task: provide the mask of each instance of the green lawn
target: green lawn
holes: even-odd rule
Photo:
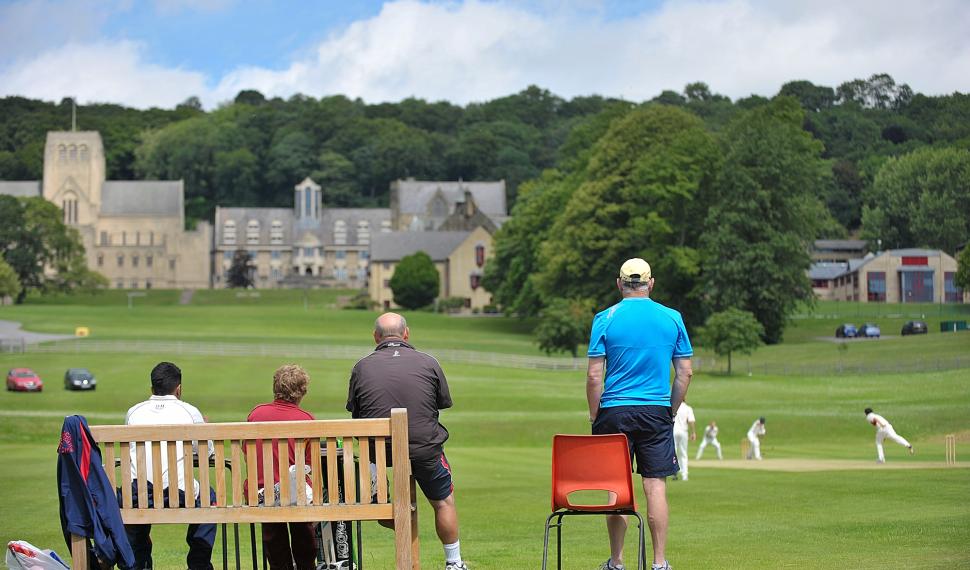
[[[691,481],[669,484],[672,512],[669,557],[676,568],[886,568],[901,565],[916,568],[949,568],[970,566],[970,503],[970,469],[935,468],[943,458],[943,434],[959,433],[958,456],[964,457],[970,440],[970,369],[938,373],[859,375],[697,375],[689,395],[701,424],[716,418],[727,458],[738,456],[738,443],[755,416],[768,416],[764,457],[874,461],[873,429],[864,422],[862,411],[868,404],[888,417],[917,448],[916,457],[890,442],[886,449],[890,464],[925,464],[927,469],[809,472],[751,471],[692,464]],[[583,374],[475,366],[446,362],[442,364],[449,377],[456,406],[442,415],[452,435],[447,448],[455,473],[464,554],[474,569],[526,569],[540,566],[543,521],[548,513],[550,440],[553,434],[587,432]],[[119,423],[128,407],[148,396],[148,370],[167,354],[29,354],[0,356],[0,367],[31,366],[45,378],[48,388],[41,394],[0,393],[0,447],[6,460],[0,466],[0,540],[23,539],[65,552],[57,521],[55,452],[62,415],[82,412],[94,423]],[[296,297],[276,303],[190,305],[122,306],[36,305],[0,308],[0,318],[24,321],[32,331],[68,332],[78,325],[91,326],[96,338],[143,338],[351,344],[366,344],[374,313],[326,309],[323,297],[306,310]],[[184,373],[184,395],[214,421],[241,421],[254,405],[270,398],[271,372],[283,362],[268,357],[178,357]],[[537,355],[526,324],[517,320],[456,318],[427,314],[408,315],[418,348],[458,348]],[[305,407],[321,418],[347,417],[343,409],[351,360],[304,360],[312,379]],[[566,520],[564,568],[596,568],[609,552],[602,521],[576,518]],[[848,353],[874,350],[874,358],[886,358],[905,349],[955,358],[965,352],[970,336],[931,334],[921,337],[855,344]],[[808,333],[779,346],[762,348],[755,358],[837,358],[835,346]],[[184,567],[183,527],[156,527],[156,569]],[[365,568],[392,568],[393,541],[390,532],[365,524]],[[68,366],[88,366],[101,382],[94,393],[67,393],[59,381]],[[422,565],[440,568],[443,558],[426,504],[421,505]]]

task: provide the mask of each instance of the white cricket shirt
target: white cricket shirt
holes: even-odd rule
[[[674,430],[687,433],[688,429],[688,424],[696,421],[692,407],[685,402],[680,405],[680,406],[674,418]]]
[[[879,428],[884,428],[890,425],[888,421],[882,416],[878,414],[874,413],[868,413],[866,417],[867,422],[874,426],[878,429]]]
[[[149,399],[130,408],[126,416],[126,425],[155,425],[204,423],[205,421],[200,411],[194,406],[180,400],[174,395],[158,396],[152,395]],[[185,491],[183,443],[177,441],[176,446],[178,489]],[[161,446],[162,480],[166,489],[168,487],[169,475],[169,469],[167,451],[167,444],[163,442]],[[154,443],[150,442],[146,450],[146,471],[149,480],[153,471],[152,448]],[[131,468],[133,481],[137,474],[137,458],[134,445],[131,445]],[[198,495],[198,483],[194,487]]]

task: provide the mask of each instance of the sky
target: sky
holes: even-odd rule
[[[642,101],[669,89],[680,92],[687,83],[704,80],[713,90],[735,99],[753,94],[772,96],[788,81],[802,79],[834,87],[848,80],[885,72],[919,92],[931,95],[970,91],[970,10],[966,0],[507,0],[275,0],[0,0],[0,96],[16,95],[53,101],[72,96],[82,103],[111,102],[139,108],[172,107],[195,95],[209,110],[232,100],[241,89],[255,89],[268,96],[341,94],[375,103],[414,97],[465,104],[512,94],[534,84],[565,98],[595,94]]]

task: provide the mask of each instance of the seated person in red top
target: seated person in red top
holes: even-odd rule
[[[263,545],[271,570],[294,570],[311,570],[315,568],[315,547],[313,523],[289,523],[289,537],[287,533],[287,523],[263,523],[262,528]],[[247,417],[248,422],[313,420],[313,415],[298,406],[308,391],[309,377],[306,371],[298,365],[283,365],[275,372],[273,380],[274,402],[256,406]],[[274,483],[278,483],[279,461],[277,441],[273,439],[274,470]],[[259,488],[264,488],[262,458],[259,453],[257,470]],[[288,465],[295,465],[295,442],[291,438],[289,442]],[[271,484],[269,489],[264,489],[265,502],[272,503],[274,494]],[[310,465],[310,448],[306,447],[305,465]]]

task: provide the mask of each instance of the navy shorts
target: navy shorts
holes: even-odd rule
[[[635,459],[635,471],[645,478],[661,478],[674,475],[679,471],[673,437],[673,419],[670,407],[664,406],[644,405],[642,406],[622,406],[601,408],[592,426],[592,434],[597,435],[623,433],[628,437],[631,459]]]
[[[421,459],[413,459],[411,463],[412,473],[425,496],[429,499],[437,501],[444,500],[453,493],[453,482],[450,466],[443,452],[433,458]]]

